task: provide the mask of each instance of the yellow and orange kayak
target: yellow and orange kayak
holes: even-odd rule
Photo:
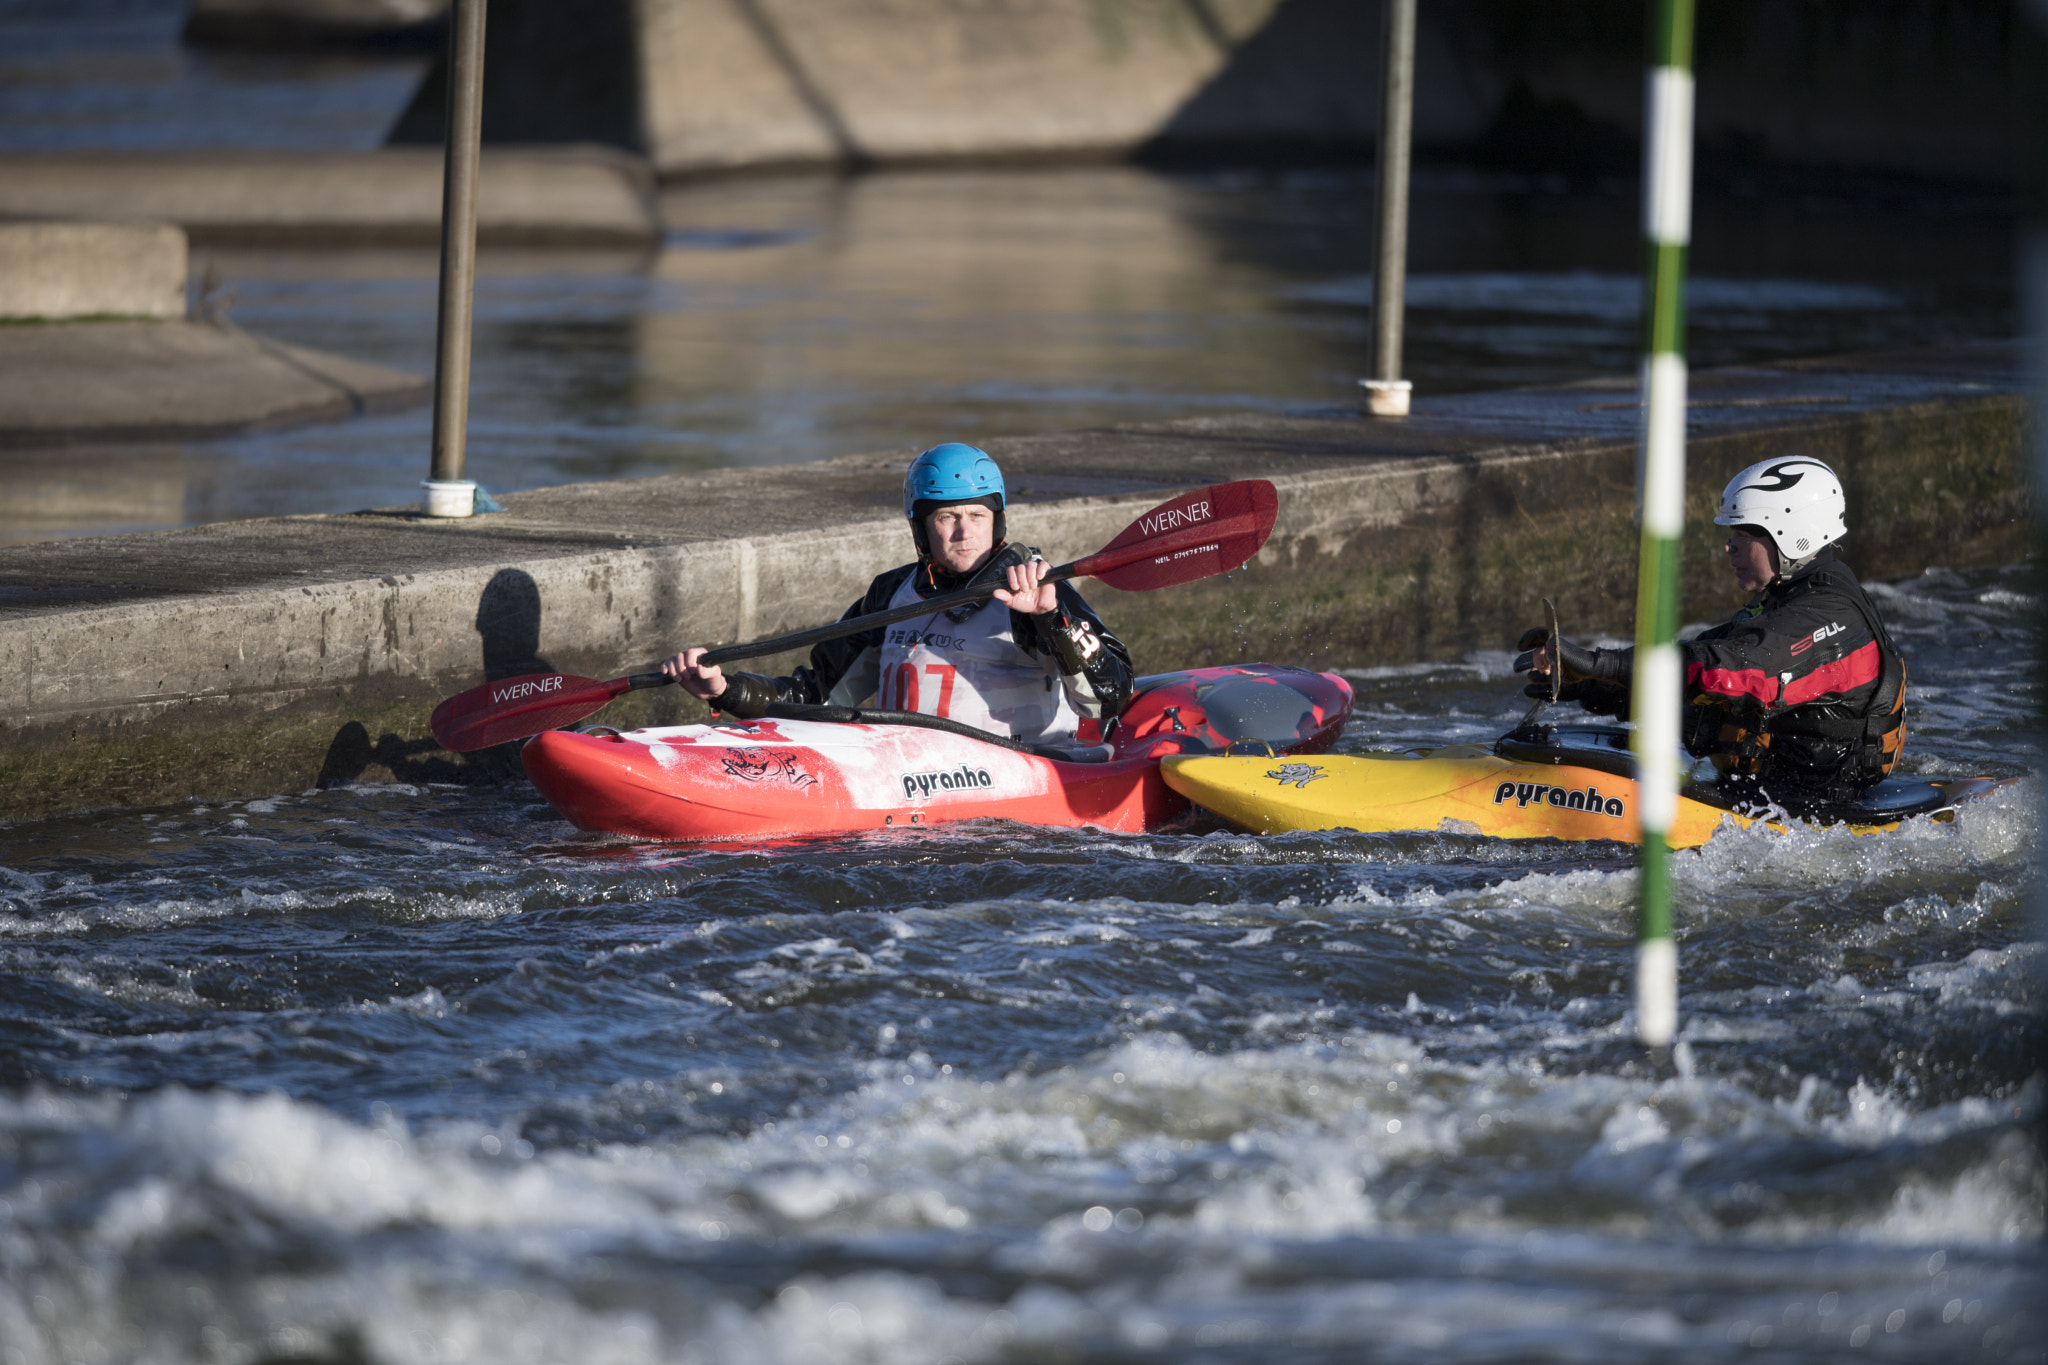
[[[1540,738],[1510,736],[1493,751],[1473,745],[1394,753],[1310,757],[1176,756],[1163,760],[1164,782],[1195,804],[1242,828],[1259,833],[1345,829],[1363,832],[1437,831],[1513,839],[1640,842],[1637,796],[1625,731],[1595,727],[1546,729]],[[1984,778],[1931,783],[1889,778],[1855,802],[1801,813],[1801,822],[1848,825],[1859,831],[1896,828],[1906,818],[1952,814],[1955,804],[2001,784]],[[1767,814],[1744,814],[1717,802],[1711,786],[1692,785],[1681,795],[1669,839],[1673,847],[1697,847],[1726,822],[1743,829],[1761,820],[1781,826]]]

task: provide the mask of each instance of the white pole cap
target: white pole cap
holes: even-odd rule
[[[476,511],[477,485],[473,480],[429,480],[420,483],[423,490],[422,509],[427,516],[439,518],[468,518]]]
[[[1369,412],[1375,417],[1405,417],[1409,415],[1413,382],[1405,380],[1380,380],[1360,379],[1359,383]]]

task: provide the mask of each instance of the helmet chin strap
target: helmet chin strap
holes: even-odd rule
[[[936,577],[938,570],[935,558],[928,548],[924,537],[917,537],[918,562],[925,571],[927,583],[934,588],[937,588]],[[975,569],[967,571],[969,573],[978,572],[980,568],[993,561],[1007,546],[1009,542],[1005,539],[999,539],[985,555]],[[949,575],[954,571],[948,570]]]

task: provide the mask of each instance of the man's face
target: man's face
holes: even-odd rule
[[[1741,528],[1731,528],[1724,546],[1739,586],[1745,591],[1754,593],[1768,586],[1777,573],[1776,551],[1767,538],[1756,536]]]
[[[935,562],[948,573],[963,574],[979,568],[993,548],[995,515],[987,506],[962,504],[941,508],[929,514],[926,521],[927,539]]]

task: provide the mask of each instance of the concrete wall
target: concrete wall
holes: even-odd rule
[[[388,39],[395,35],[413,35],[443,17],[451,0],[190,0],[183,37],[187,43],[276,49]]]
[[[0,449],[98,442],[193,439],[413,406],[429,397],[432,383],[423,376],[258,337],[228,323],[177,320],[95,321],[0,327]]]
[[[645,151],[667,176],[776,164],[1093,154],[1172,157],[1265,154],[1279,147],[1362,156],[1375,136],[1381,7],[1375,0],[582,0],[494,0],[486,44],[486,140],[599,139]],[[1766,165],[1846,167],[2009,182],[2014,174],[2012,16],[2006,0],[1901,0],[1886,4],[1796,4],[1786,0],[1700,0],[1698,21],[1699,143],[1707,175],[1742,175]],[[1425,153],[1585,175],[1634,175],[1641,114],[1645,9],[1640,0],[1433,0],[1419,9],[1415,135]],[[399,127],[398,141],[438,141],[446,88],[437,68]]]
[[[1501,449],[1481,457],[1382,470],[1372,478],[1325,473],[1295,482],[1284,504],[1284,530],[1244,574],[1151,595],[1143,602],[1109,592],[1091,594],[1114,627],[1136,621],[1135,641],[1153,657],[1208,665],[1255,657],[1343,666],[1453,658],[1472,648],[1506,649],[1525,627],[1542,623],[1541,597],[1555,599],[1568,634],[1631,637],[1639,547],[1633,442]],[[1681,563],[1681,621],[1722,621],[1745,600],[1730,578],[1713,516],[1726,480],[1758,460],[1795,453],[1822,457],[1843,476],[1853,528],[1841,551],[1859,574],[1873,580],[1909,577],[1932,565],[1954,568],[2018,562],[2030,549],[2025,444],[2030,419],[2024,399],[2004,395],[1979,401],[1918,403],[1820,421],[1693,435],[1687,441],[1687,504]]]
[[[780,0],[642,0],[640,58],[646,144],[663,170],[775,162],[1023,154],[1134,146],[1159,133],[1180,106],[1224,68],[1234,47],[1270,19],[1277,0],[1042,0],[1038,3],[966,3],[962,0],[846,0],[827,7]]]
[[[184,231],[163,223],[0,222],[0,318],[14,321],[112,317],[164,319],[183,317],[186,308],[187,244]]]
[[[0,219],[70,217],[115,221],[144,219],[178,222],[196,243],[437,243],[445,164],[438,148],[395,148],[368,152],[183,151],[0,155]],[[478,236],[486,245],[651,244],[659,237],[647,167],[636,157],[605,146],[497,147],[482,153],[478,190]]]

